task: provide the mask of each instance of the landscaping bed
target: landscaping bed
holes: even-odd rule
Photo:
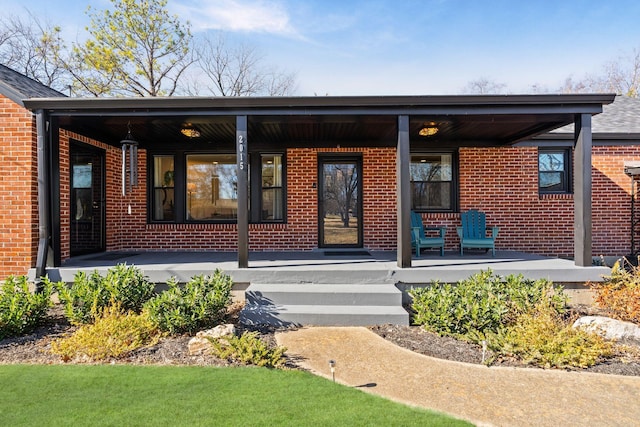
[[[483,363],[481,346],[429,332],[418,326],[388,325],[371,326],[369,329],[383,338],[397,345],[418,353],[433,357],[454,361],[477,364]],[[0,364],[28,363],[33,364],[65,364],[59,356],[51,353],[51,341],[73,331],[75,327],[70,325],[63,315],[61,307],[57,305],[50,310],[45,324],[27,336],[10,338],[0,341]],[[187,344],[192,335],[184,335],[164,337],[155,345],[137,350],[124,358],[108,362],[115,364],[191,365],[204,366],[236,366],[241,364],[232,361],[220,359],[212,355],[189,355]],[[604,362],[577,371],[634,376],[640,376],[640,348],[629,346],[627,350],[618,354]],[[274,335],[276,330],[270,327],[248,328],[237,322],[237,317],[234,310],[228,320],[234,323],[238,332],[249,329],[258,331],[262,339],[271,345],[275,345]],[[514,359],[498,358],[490,366],[529,367]],[[585,314],[594,314],[594,309],[587,307],[580,307],[579,312]],[[491,351],[486,351],[485,358],[492,357]],[[287,365],[293,368],[296,363],[289,361]]]
[[[389,325],[371,326],[369,329],[383,338],[397,345],[421,354],[442,359],[475,364],[482,364],[482,346],[466,342],[449,337],[443,337],[417,326]],[[629,346],[626,351],[622,351],[605,361],[588,368],[576,369],[574,371],[633,376],[640,376],[640,348]],[[490,365],[492,366],[537,368],[534,366],[526,365],[513,358],[499,358]],[[492,353],[488,350],[485,357],[491,357]]]
[[[41,293],[31,294],[24,278],[5,280],[1,301],[2,317],[0,340],[0,364],[30,363],[35,364],[89,363],[112,364],[230,366],[248,364],[296,367],[295,362],[282,357],[284,349],[277,346],[273,326],[251,327],[238,323],[239,304],[231,304],[231,278],[219,271],[210,276],[196,276],[183,286],[171,282],[167,291],[154,295],[153,286],[136,268],[123,265],[110,270],[104,278],[97,274],[77,276],[71,288],[61,284],[46,284]],[[454,286],[435,283],[430,287],[412,290],[413,303],[407,309],[412,315],[412,326],[386,325],[370,327],[371,331],[397,345],[421,354],[459,362],[511,367],[539,367],[622,375],[640,376],[640,350],[636,325],[632,325],[634,345],[623,345],[606,340],[600,334],[571,326],[579,316],[611,314],[616,319],[637,321],[640,314],[640,271],[629,272],[616,267],[607,283],[596,288],[596,305],[567,307],[567,300],[561,289],[544,280],[532,281],[519,276],[499,277],[489,271],[481,272]],[[223,324],[232,324],[236,328],[223,328],[222,336],[212,329],[202,336],[201,331]],[[60,302],[52,306],[49,297],[55,286]]]

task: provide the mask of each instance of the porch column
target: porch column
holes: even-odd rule
[[[397,157],[397,180],[396,184],[397,192],[397,265],[401,268],[407,268],[411,267],[411,239],[410,218],[411,202],[410,179],[410,148],[409,125],[409,118],[406,114],[398,117],[398,134]]]
[[[49,179],[48,155],[46,139],[46,118],[43,110],[37,110],[35,118],[36,122],[37,142],[37,163],[38,225],[39,229],[38,238],[38,245],[36,263],[35,279],[38,281],[46,275],[47,256],[49,249],[49,238],[50,234],[49,221]]]
[[[237,209],[238,251],[238,268],[248,268],[248,224],[249,220],[248,203],[248,179],[247,134],[247,116],[236,116],[236,141],[237,163],[237,195],[238,205]]]
[[[591,122],[592,118],[590,114],[576,114],[575,118],[574,163],[575,172],[574,177],[574,258],[576,266],[592,266],[592,207],[591,203],[592,195],[592,165],[591,161],[592,145],[592,131]]]

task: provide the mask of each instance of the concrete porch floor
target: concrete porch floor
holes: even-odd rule
[[[193,275],[210,273],[218,268],[231,276],[236,284],[265,283],[394,284],[427,284],[435,280],[454,283],[482,270],[490,269],[498,275],[521,274],[530,279],[546,278],[556,283],[581,285],[588,281],[599,281],[611,271],[606,267],[577,267],[572,260],[552,258],[512,251],[497,251],[495,259],[490,253],[467,251],[463,257],[456,252],[447,252],[443,258],[436,251],[423,253],[420,258],[413,257],[412,268],[398,268],[396,251],[330,250],[317,250],[304,252],[251,252],[249,256],[249,267],[245,269],[238,268],[236,252],[142,252],[134,251],[108,252],[71,258],[61,266],[47,268],[50,280],[72,282],[77,271],[92,272],[96,270],[103,272],[119,263],[138,266],[153,282],[164,283],[172,276],[182,281],[188,281]]]

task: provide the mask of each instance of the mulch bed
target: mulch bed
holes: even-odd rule
[[[483,363],[483,351],[481,346],[434,334],[416,326],[382,325],[368,328],[373,332],[395,344],[421,354],[433,357],[468,363],[479,364]],[[52,341],[72,332],[75,328],[68,323],[58,306],[52,309],[45,323],[33,333],[27,336],[11,338],[0,341],[0,364],[26,363],[31,364],[64,364],[60,357],[50,352]],[[137,350],[125,358],[106,362],[116,364],[142,364],[215,366],[236,366],[235,362],[221,359],[210,355],[189,355],[187,345],[191,336],[182,335],[163,338],[157,345]],[[630,346],[623,349],[613,357],[592,367],[579,371],[635,376],[640,376],[640,348]],[[266,326],[250,328],[237,323],[237,316],[232,315],[228,322],[236,324],[237,331],[256,330],[264,340],[271,345],[275,345],[275,328]],[[526,366],[516,360],[499,358],[493,362],[491,366]],[[295,369],[295,361],[288,361],[287,366]],[[488,350],[484,355],[485,359],[493,357]]]

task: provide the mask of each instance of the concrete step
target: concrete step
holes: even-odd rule
[[[407,325],[409,321],[409,316],[402,306],[402,292],[393,285],[387,284],[302,284],[251,284],[245,292],[245,306],[240,315],[240,320],[246,324],[269,324],[277,326],[306,325],[360,326],[392,323]]]
[[[409,325],[409,314],[400,306],[358,306],[336,305],[247,305],[240,314],[240,320],[244,323],[249,325],[268,324],[276,326],[301,326],[305,325],[330,326],[363,326],[387,324]]]
[[[245,293],[246,303],[251,304],[310,305],[334,305],[397,306],[402,304],[402,292],[393,285],[383,284],[359,284],[355,285],[341,284],[251,284]]]

